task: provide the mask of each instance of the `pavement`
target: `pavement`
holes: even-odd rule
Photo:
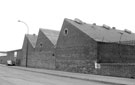
[[[57,76],[65,78],[65,77],[68,78],[80,80],[83,81],[81,80],[85,81],[94,82],[110,85],[135,85],[135,79],[123,78],[116,77],[102,76],[98,75],[86,74],[75,73],[67,72],[52,70],[42,69],[33,68],[29,68],[16,66],[12,66],[9,68],[12,68],[26,71],[38,73],[48,75]]]

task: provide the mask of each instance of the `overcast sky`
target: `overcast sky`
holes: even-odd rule
[[[122,30],[127,29],[132,30],[130,31],[135,32],[135,1],[133,0],[0,0],[0,51],[8,51],[18,49],[20,49],[22,46],[25,33],[27,33],[27,29],[25,25],[16,21],[21,20],[27,23],[30,29],[29,33],[31,34],[35,33],[36,35],[38,32],[39,28],[45,28],[49,29],[60,30],[63,22],[64,18],[68,18],[71,19],[78,18],[85,22],[90,23],[96,23],[99,25],[106,24],[112,27],[113,26],[117,28]]]

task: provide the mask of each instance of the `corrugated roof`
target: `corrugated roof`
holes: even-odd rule
[[[58,39],[59,33],[59,31],[46,29],[40,29],[48,38],[54,45],[56,44]]]
[[[25,36],[27,36],[30,42],[35,49],[35,47],[37,39],[37,35],[26,34],[28,35]]]
[[[67,21],[78,28],[80,30],[92,38],[97,41],[108,42],[118,42],[120,40],[121,41],[126,41],[135,40],[135,34],[133,33],[130,34],[125,32],[124,31],[110,28],[111,29],[106,29],[105,27],[101,26],[99,26],[91,24],[84,23],[80,24],[74,21],[75,20],[67,19],[68,18],[64,19]],[[121,40],[120,39],[121,36]]]

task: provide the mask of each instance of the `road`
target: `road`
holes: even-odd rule
[[[0,65],[0,85],[114,85],[115,84],[110,83],[111,84],[107,83],[92,81],[88,81],[77,79],[63,77],[51,75],[45,74],[34,72],[27,71],[13,68],[9,66],[6,66]],[[116,83],[115,85],[118,85]]]

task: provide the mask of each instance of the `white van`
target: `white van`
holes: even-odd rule
[[[15,62],[11,60],[7,60],[7,65],[10,66],[14,66],[15,64]]]

